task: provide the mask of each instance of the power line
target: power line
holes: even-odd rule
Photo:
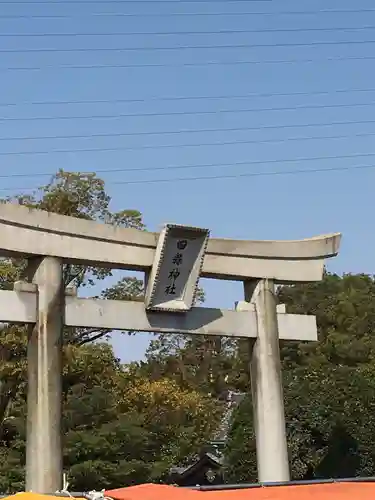
[[[218,180],[224,180],[244,178],[255,177],[263,177],[265,176],[270,177],[284,175],[295,175],[332,172],[371,169],[375,168],[374,164],[369,165],[365,164],[363,165],[359,165],[344,167],[333,167],[310,169],[302,169],[278,171],[266,172],[255,172],[239,174],[227,175],[205,176],[185,178],[171,178],[145,180],[123,181],[109,182],[106,184],[115,185],[153,184],[160,183],[176,183],[181,182],[211,180],[209,181]],[[7,187],[5,188],[0,188],[0,191],[24,191],[29,190],[34,191],[39,189],[39,187],[24,187],[26,188],[18,187]]]
[[[375,60],[375,56],[332,56],[334,57],[302,59],[276,60],[251,60],[221,61],[211,60],[204,62],[188,62],[166,63],[154,63],[116,64],[104,65],[100,64],[80,65],[65,65],[25,66],[0,67],[0,71],[37,71],[49,69],[57,70],[58,69],[64,70],[85,69],[117,69],[174,67],[193,67],[216,66],[258,65],[261,64],[290,64],[323,62],[364,61]]]
[[[47,48],[15,49],[1,49],[0,53],[64,53],[109,52],[129,52],[152,51],[167,51],[190,50],[212,50],[231,49],[254,48],[275,48],[298,47],[332,46],[363,45],[373,45],[375,40],[358,40],[354,41],[318,41],[314,42],[288,43],[260,44],[252,43],[212,45],[189,45],[138,47],[103,47],[95,48],[91,47],[83,48]],[[114,36],[115,35],[108,34],[108,36]],[[44,37],[49,35],[40,35]],[[8,35],[11,36],[19,36],[17,35]],[[79,36],[78,34],[71,36]]]
[[[104,119],[140,117],[177,116],[213,115],[220,114],[253,113],[262,112],[289,111],[315,109],[326,109],[345,108],[366,107],[375,105],[375,101],[360,103],[329,104],[315,105],[306,105],[282,107],[249,108],[233,109],[204,110],[194,111],[180,111],[158,112],[136,113],[124,113],[100,115],[52,116],[20,117],[12,117],[8,118],[0,117],[0,122],[40,121],[61,120],[65,120]]]
[[[124,4],[122,5],[131,4],[168,4],[172,5],[187,4],[210,4],[212,5],[226,3],[270,3],[274,0],[66,0],[62,1],[38,0],[34,0],[31,2],[27,0],[14,1],[6,0],[2,0],[2,4],[19,5],[54,5],[64,5],[81,4],[85,5],[98,4]]]
[[[58,101],[54,100],[46,101],[0,102],[0,107],[6,107],[26,105],[59,105],[82,104],[98,104],[121,103],[133,103],[165,101],[205,100],[226,99],[235,99],[259,97],[273,97],[306,96],[329,95],[337,93],[360,93],[375,92],[375,87],[371,88],[360,88],[334,89],[330,91],[311,91],[291,92],[287,93],[281,92],[271,92],[240,94],[212,95],[184,96],[157,96],[145,98],[105,99],[83,100],[62,100]]]
[[[179,12],[157,13],[143,13],[105,12],[70,15],[60,14],[42,14],[30,15],[20,14],[0,15],[0,19],[28,19],[32,20],[37,19],[72,19],[86,17],[167,17],[187,17],[192,16],[196,17],[207,16],[260,16],[273,17],[283,15],[293,15],[336,14],[370,14],[375,12],[375,9],[318,9],[320,10],[288,11],[274,11],[270,12],[248,11],[232,12],[234,11],[224,12]],[[16,2],[10,2],[13,6]]]
[[[289,142],[317,141],[322,140],[332,140],[347,139],[371,137],[375,136],[375,132],[365,132],[363,133],[342,134],[327,136],[317,136],[293,137],[282,139],[247,140],[222,141],[201,143],[168,144],[154,145],[148,145],[129,147],[123,146],[119,147],[97,148],[85,148],[65,149],[55,150],[33,151],[20,151],[0,152],[0,156],[17,155],[32,155],[64,153],[95,152],[133,151],[180,148],[192,147],[224,146],[242,144],[281,144]],[[3,138],[0,140],[7,140]]]
[[[311,169],[305,170],[301,169],[297,170],[280,171],[268,172],[257,172],[233,175],[217,176],[204,176],[191,178],[163,179],[148,180],[144,181],[140,180],[130,181],[123,181],[112,183],[115,184],[125,185],[138,184],[152,184],[159,183],[182,182],[191,181],[214,180],[225,180],[241,178],[264,176],[289,175],[305,174],[310,173],[322,173],[330,171],[338,171],[366,169],[370,169],[375,168],[375,165],[357,165],[359,166],[343,167],[335,167]]]
[[[215,128],[197,129],[185,129],[161,131],[124,132],[114,133],[97,133],[74,135],[46,136],[36,136],[0,137],[0,141],[19,141],[61,139],[75,139],[119,137],[149,136],[173,135],[202,133],[225,132],[252,131],[267,130],[280,130],[298,128],[324,127],[354,125],[360,125],[375,124],[375,120],[365,120],[353,121],[348,121],[320,122],[314,123],[267,125],[248,127]],[[33,151],[23,152],[17,151],[15,152],[0,152],[0,155],[17,154],[42,154],[54,151],[45,151],[37,152]],[[75,152],[78,150],[72,150],[56,151],[59,152]],[[107,149],[99,148],[94,151],[104,151]]]
[[[47,36],[51,37],[92,36],[98,37],[107,36],[152,36],[156,35],[161,36],[210,35],[233,34],[254,34],[277,33],[293,33],[316,32],[354,32],[375,29],[375,25],[364,25],[366,26],[354,27],[331,27],[323,28],[316,27],[305,28],[269,29],[231,30],[233,29],[206,31],[165,31],[127,32],[81,33],[72,33],[62,32],[58,33],[54,32],[46,33],[0,33],[0,37],[42,37]]]
[[[111,169],[99,169],[94,173],[115,173],[136,172],[169,171],[189,169],[201,169],[213,167],[230,168],[236,166],[246,166],[261,165],[289,163],[310,162],[328,160],[364,158],[375,157],[375,153],[364,153],[360,154],[356,153],[355,154],[343,155],[331,155],[325,156],[305,157],[281,159],[265,160],[246,161],[227,163],[211,163],[188,165],[190,164],[180,165],[176,165],[156,167],[138,167]],[[51,176],[51,173],[42,173],[16,174],[4,174],[0,175],[0,178],[31,177],[39,176],[40,177]],[[91,172],[82,172],[85,173],[93,173]]]

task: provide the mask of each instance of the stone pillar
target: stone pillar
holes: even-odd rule
[[[256,288],[253,282],[245,283],[245,300],[254,303],[257,319],[258,336],[253,346],[250,369],[251,373],[252,398],[254,415],[254,426],[256,437],[258,479],[260,483],[275,482],[284,482],[290,480],[287,445],[281,372],[277,312],[277,302],[273,280],[267,279],[258,281]]]
[[[31,491],[39,493],[52,493],[62,488],[62,453],[61,430],[62,382],[62,335],[64,311],[64,292],[61,261],[56,258],[46,257],[30,262],[34,282],[37,286],[37,323],[29,329],[28,354],[27,434],[26,467],[26,491]]]

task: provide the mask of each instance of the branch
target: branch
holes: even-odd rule
[[[110,333],[110,330],[104,330],[102,331],[98,331],[100,332],[93,336],[92,337],[84,338],[80,341],[78,341],[76,345],[81,346],[82,346],[90,342],[92,342],[101,338],[107,334]],[[92,329],[92,330],[87,331],[82,334],[81,337],[83,337],[83,335],[89,335],[97,331],[96,329]]]
[[[11,403],[15,396],[16,396],[19,384],[20,381],[18,377],[16,379],[6,382],[0,381],[0,440],[3,432],[4,423]]]
[[[73,274],[72,271],[76,266],[73,266],[68,264],[65,269],[64,276],[64,283],[66,287],[80,277],[80,281],[82,281],[86,272],[86,268],[79,268],[77,272]]]

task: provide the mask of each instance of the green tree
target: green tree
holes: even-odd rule
[[[129,368],[121,365],[108,344],[91,343],[81,346],[69,345],[64,348],[65,365],[63,379],[63,416],[64,466],[72,490],[85,491],[94,489],[111,488],[146,482],[162,480],[172,465],[198,453],[219,420],[219,411],[214,400],[194,391],[184,390],[167,380],[153,382],[140,378]],[[13,406],[11,416],[4,421],[4,429],[0,452],[0,491],[20,491],[23,487],[25,459],[25,400],[19,397]]]
[[[230,338],[198,335],[159,335],[151,342],[144,362],[139,363],[140,373],[154,380],[167,377],[175,381],[182,387],[201,391],[218,399],[229,389],[238,389],[238,374],[233,364],[238,362],[238,342]]]
[[[193,449],[195,454],[205,445],[217,428],[221,415],[221,407],[214,399],[203,394],[199,391],[190,389],[184,389],[175,382],[167,378],[159,379],[155,381],[138,376],[137,372],[125,371],[122,378],[121,389],[122,396],[119,400],[119,407],[122,412],[129,412],[143,414],[144,426],[152,431],[156,439],[164,461],[167,460],[171,465],[184,462],[191,457]]]
[[[111,197],[106,193],[104,181],[92,173],[77,173],[60,170],[52,178],[49,183],[30,195],[21,194],[2,200],[65,215],[102,222],[116,226],[144,229],[141,215],[138,211],[126,209],[114,212],[110,208]],[[22,390],[25,377],[26,335],[26,329],[21,327],[3,325],[2,335],[0,339],[0,438],[2,427],[1,423],[9,411],[11,403],[17,393]],[[108,269],[78,266],[69,264],[64,266],[64,285],[74,285],[78,287],[92,287],[112,276],[112,271]],[[0,289],[11,289],[14,282],[24,276],[26,261],[11,259],[1,259],[0,264]],[[113,298],[127,300],[143,293],[142,283],[138,280],[125,277],[117,284],[102,292],[103,298]],[[100,339],[108,333],[106,330],[87,328],[64,328],[64,338],[66,343],[80,345]]]
[[[326,274],[322,282],[313,284],[282,287],[279,291],[280,300],[287,305],[288,312],[316,315],[319,335],[318,343],[285,343],[281,348],[283,370],[285,405],[289,450],[293,479],[310,478],[365,476],[374,474],[374,455],[372,437],[375,432],[375,422],[372,417],[375,403],[374,379],[375,369],[374,355],[375,341],[375,278],[367,275],[348,275],[341,276]],[[251,399],[249,397],[235,414],[226,453],[229,479],[248,481],[255,480],[256,461],[252,417]]]
[[[354,366],[374,360],[375,338],[375,280],[373,276],[362,274],[355,275],[347,274],[340,276],[327,273],[321,282],[304,285],[298,285],[280,288],[280,300],[287,305],[288,311],[293,313],[312,314],[317,317],[319,343],[295,343],[292,347],[289,343],[283,346],[282,352],[284,363],[290,366],[294,366],[314,362],[326,362],[338,365]]]
[[[64,395],[63,422],[64,448],[64,465],[71,487],[78,491],[88,491],[94,489],[110,488],[148,481],[160,471],[159,457],[160,453],[150,432],[145,426],[142,414],[130,411],[121,412],[119,403],[123,390],[120,383],[123,377],[123,367],[114,356],[112,348],[106,343],[100,344],[87,344],[83,346],[67,346],[66,361],[64,373]]]

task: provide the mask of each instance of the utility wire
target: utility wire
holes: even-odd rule
[[[192,134],[212,132],[229,132],[248,131],[271,130],[280,130],[298,128],[324,127],[354,125],[360,125],[375,124],[375,119],[369,120],[347,121],[324,122],[280,125],[265,125],[249,127],[212,128],[200,129],[185,129],[161,131],[124,132],[114,133],[97,133],[73,135],[47,136],[34,136],[0,137],[0,141],[22,141],[39,140],[62,139],[76,139],[118,137],[149,136]],[[25,152],[17,151],[15,152],[1,152],[0,155],[17,154],[42,154],[54,151],[43,151],[39,152],[31,151]],[[76,150],[65,150],[61,152],[66,152],[85,151],[83,150]],[[94,151],[105,151],[105,148],[99,148]]]
[[[192,4],[209,4],[213,5],[217,4],[240,3],[270,3],[274,0],[65,0],[61,1],[39,0],[21,0],[17,1],[9,0],[2,0],[1,4],[20,5],[29,5],[67,5],[80,4],[82,5],[101,4],[105,5],[110,4],[120,4],[124,5],[131,4],[167,4],[171,5]]]
[[[211,167],[231,168],[235,166],[244,166],[263,165],[288,163],[309,162],[328,160],[367,158],[375,157],[375,153],[364,153],[360,154],[356,153],[355,154],[341,155],[335,155],[307,157],[280,159],[247,161],[243,161],[228,163],[211,163],[188,165],[190,164],[180,165],[175,165],[156,167],[139,167],[111,169],[100,169],[95,171],[95,173],[113,173],[136,172],[172,171],[177,170],[192,169],[196,169],[200,170]],[[0,178],[33,177],[51,176],[51,173],[44,173],[14,174],[1,174]],[[84,173],[94,173],[92,172],[81,172]]]
[[[125,146],[106,148],[94,148],[72,149],[57,149],[41,151],[10,151],[8,152],[0,151],[0,156],[15,155],[30,155],[45,154],[68,153],[108,152],[113,151],[142,151],[146,149],[164,149],[185,148],[189,147],[192,148],[212,146],[226,146],[240,144],[284,144],[288,142],[320,141],[329,140],[348,139],[370,137],[375,137],[375,132],[361,132],[361,133],[324,136],[290,137],[283,139],[244,140],[207,142],[182,144],[160,144],[154,145],[148,144],[141,146]],[[7,140],[2,138],[1,140]]]
[[[142,180],[113,182],[113,184],[127,185],[136,184],[146,184],[163,183],[178,182],[210,180],[225,180],[242,178],[264,176],[288,175],[292,175],[312,173],[323,173],[329,171],[343,171],[365,169],[371,169],[375,168],[375,165],[357,165],[359,166],[343,167],[337,167],[321,168],[306,170],[302,169],[296,170],[279,171],[269,172],[258,172],[233,175],[229,175],[205,176],[192,178],[164,179],[159,179],[142,181]]]
[[[238,94],[183,96],[154,96],[145,98],[113,99],[76,100],[52,100],[48,101],[0,102],[0,107],[31,105],[59,105],[82,104],[99,104],[122,103],[140,103],[147,102],[170,101],[203,100],[241,99],[243,98],[282,97],[307,96],[328,96],[332,94],[360,93],[375,92],[375,87],[371,88],[352,88],[334,89],[330,91],[315,91],[305,92],[307,91],[283,93],[285,92],[278,92]]]
[[[61,120],[110,119],[140,117],[178,116],[212,115],[221,114],[252,113],[265,112],[286,111],[321,109],[351,108],[362,107],[369,107],[375,105],[375,100],[362,103],[355,103],[311,105],[307,105],[280,107],[251,108],[231,109],[232,108],[225,109],[209,110],[187,111],[154,112],[140,113],[124,113],[101,115],[87,115],[65,116],[58,115],[56,116],[17,117],[9,117],[11,118],[0,117],[0,122],[42,121]]]
[[[91,47],[81,48],[57,48],[5,49],[0,49],[0,53],[64,53],[109,52],[129,52],[162,51],[195,50],[212,50],[254,48],[276,48],[299,47],[331,46],[370,45],[375,44],[375,40],[357,40],[355,41],[318,41],[314,42],[261,44],[252,43],[212,45],[189,45],[136,47],[103,47],[95,48]],[[70,36],[81,36],[78,34],[73,34]],[[20,35],[8,35],[17,37]],[[116,36],[115,35],[108,34],[108,36]],[[44,37],[49,35],[40,35]],[[0,37],[5,35],[0,35]]]
[[[51,37],[90,36],[100,37],[105,36],[178,36],[205,35],[238,34],[254,34],[277,33],[293,33],[316,32],[354,32],[375,29],[375,25],[364,25],[366,26],[354,27],[333,27],[321,28],[317,27],[305,28],[275,29],[249,29],[232,30],[232,29],[208,31],[150,31],[142,32],[138,31],[132,32],[125,31],[127,32],[79,33],[72,33],[62,32],[58,33],[54,32],[46,33],[0,33],[0,37],[40,37],[47,36]]]
[[[67,15],[63,14],[38,14],[34,15],[26,14],[10,14],[0,15],[0,19],[27,19],[31,20],[40,19],[72,19],[86,17],[140,17],[144,18],[155,17],[187,17],[192,16],[197,17],[206,16],[260,16],[273,17],[283,15],[293,15],[338,14],[370,14],[375,12],[375,9],[321,9],[317,10],[291,11],[279,11],[265,12],[255,11],[235,12],[231,11],[227,12],[178,12],[156,13],[144,13],[105,12]],[[13,6],[17,2],[10,2]],[[50,4],[53,2],[47,2]],[[73,2],[77,4],[78,2]],[[108,2],[103,3],[108,4]]]
[[[173,183],[209,180],[211,181],[216,180],[224,180],[245,178],[254,177],[263,177],[265,176],[270,177],[284,175],[295,175],[332,172],[371,169],[375,168],[375,164],[363,164],[365,165],[360,165],[344,167],[334,167],[310,169],[289,170],[268,172],[256,172],[240,174],[227,175],[207,176],[184,178],[170,178],[146,180],[123,181],[109,182],[106,184],[115,185],[153,184],[162,183]],[[28,187],[23,188],[21,187],[12,187],[0,188],[0,191],[24,191],[29,190],[34,191],[40,189],[40,187]]]
[[[331,45],[374,44],[375,40],[359,40],[357,41],[337,41],[300,43],[223,45],[201,46],[151,47],[116,48],[50,49],[20,49],[0,50],[0,52],[65,52],[110,51],[165,50],[200,49],[287,47]],[[12,118],[2,118],[1,121],[21,121],[65,119],[110,118],[140,116],[160,116],[272,111],[368,106],[373,106],[375,102],[364,103],[297,106],[292,107],[245,109],[236,110],[228,109],[213,111],[188,111],[178,112],[88,116],[68,117],[64,116]],[[264,161],[236,162],[228,164],[177,165],[171,166],[98,170],[97,173],[152,171],[164,170],[169,171],[184,169],[203,169],[209,167],[224,167],[277,164],[328,160],[375,157],[375,153],[280,159]],[[221,179],[230,179],[259,176],[287,175],[375,168],[375,165],[352,165],[347,166],[311,169],[297,169],[272,172],[254,172],[239,174],[178,178],[152,179],[128,181],[117,181],[113,184],[119,185],[180,182]],[[0,70],[38,70],[47,68],[56,69],[128,68],[147,67],[226,65],[249,64],[272,64],[310,62],[320,61],[321,59],[299,59],[283,61],[209,61],[202,63],[163,64],[95,65],[84,66],[68,65],[40,67],[18,67],[0,68]],[[238,3],[268,2],[272,0],[105,0],[70,0],[62,2],[35,0],[32,4],[64,5],[69,4],[127,4],[131,3],[160,4],[183,4],[198,3],[203,4]],[[290,140],[318,140],[340,138],[374,136],[374,132],[340,136],[322,137],[297,137],[288,139],[257,141],[247,141],[248,143],[279,142]],[[131,33],[112,34],[108,33],[94,34],[53,33],[49,34],[0,34],[5,37],[18,36],[26,37],[43,36],[99,36],[130,35]],[[322,59],[326,61],[375,60],[374,56],[346,57],[339,56]],[[47,173],[19,174],[1,174],[0,178],[51,176]],[[302,127],[319,126],[331,126],[335,124],[375,123],[374,120],[359,122],[340,122],[325,124],[303,124]],[[288,125],[284,126],[254,127],[246,130],[258,130],[262,128],[274,129],[298,127],[302,125]],[[5,1],[4,4],[18,5],[31,4],[25,1]],[[375,29],[375,26],[363,28],[341,28],[342,31],[357,31],[363,29]],[[157,135],[170,132],[149,133],[131,133],[122,135]],[[199,131],[186,130],[172,133],[190,133]],[[161,146],[147,146],[150,147],[180,147],[180,145]],[[0,138],[0,140],[18,140],[22,138]],[[20,189],[26,188],[5,188],[1,191]],[[98,135],[114,137],[119,134]],[[172,33],[149,33],[163,35]],[[183,32],[177,32],[178,35],[188,34]],[[305,31],[319,31],[313,28]],[[338,31],[339,29],[331,28],[330,31]],[[28,140],[41,138],[27,137]],[[365,10],[374,13],[375,9]],[[265,13],[265,15],[273,15],[276,13]],[[96,137],[92,134],[85,137]],[[226,144],[221,142],[212,145]],[[262,30],[266,32],[278,30]],[[200,34],[198,31],[190,34]],[[14,153],[0,153],[5,155]],[[303,11],[298,15],[304,15]],[[218,129],[224,131],[229,129]]]
[[[98,148],[58,149],[39,151],[18,151],[0,152],[0,156],[15,155],[34,155],[63,153],[96,152],[132,151],[181,148],[190,147],[224,146],[242,144],[281,144],[289,142],[317,141],[322,140],[332,140],[347,139],[371,137],[375,137],[375,132],[363,132],[365,133],[360,133],[325,136],[316,136],[294,137],[283,139],[248,140],[220,141],[215,142],[195,143],[170,144],[150,145],[146,145],[130,147],[122,146],[118,147]],[[1,138],[2,141],[7,139]]]
[[[79,65],[56,65],[34,66],[20,66],[0,67],[0,71],[39,71],[49,69],[55,70],[94,69],[117,69],[171,67],[195,67],[218,66],[258,65],[261,64],[292,64],[324,62],[366,61],[375,60],[375,56],[331,56],[333,57],[302,59],[276,60],[248,60],[226,61],[221,61],[211,60],[203,62],[188,62],[166,63],[153,63],[115,64],[105,65],[101,64]]]

